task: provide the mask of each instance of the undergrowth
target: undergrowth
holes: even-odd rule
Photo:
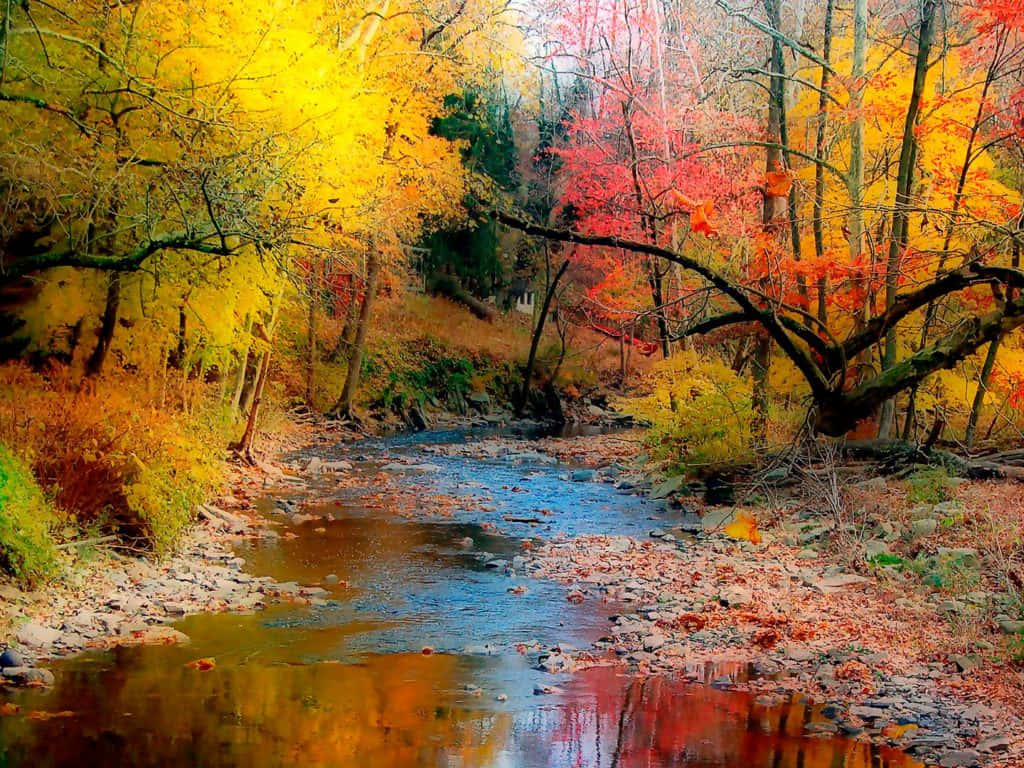
[[[56,551],[50,533],[57,521],[55,511],[32,476],[29,466],[4,444],[0,442],[0,569],[10,574],[20,581],[32,585],[52,577],[58,570]]]
[[[651,424],[646,441],[655,457],[689,469],[717,462],[742,460],[751,455],[751,425],[753,418],[753,401],[750,382],[719,361],[698,356],[695,351],[685,351],[655,365],[646,380],[646,392],[638,397],[621,399],[618,404],[622,409]]]
[[[170,549],[191,520],[195,506],[209,495],[221,478],[220,448],[228,441],[218,433],[220,422],[212,406],[192,403],[188,412],[160,404],[131,375],[123,374],[81,384],[68,370],[56,366],[40,374],[20,364],[0,367],[0,438],[17,450],[44,491],[52,497],[56,507],[82,527],[116,534],[126,543],[162,553]]]

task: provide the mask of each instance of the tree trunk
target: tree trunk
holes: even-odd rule
[[[767,445],[769,405],[769,388],[768,379],[770,371],[771,357],[771,340],[766,334],[759,334],[756,340],[753,358],[753,404],[754,416],[751,429],[754,446],[761,447]]]
[[[643,189],[640,176],[639,155],[632,120],[632,97],[622,104],[624,127],[630,154],[630,166],[633,190],[642,229],[652,244],[658,244],[658,228],[653,217],[646,212]],[[663,304],[663,275],[653,259],[648,258],[645,263],[660,340],[663,357],[667,359],[670,355],[670,341],[668,331],[668,321]]]
[[[275,297],[273,302],[270,321],[266,330],[266,338],[267,348],[262,354],[256,378],[252,390],[252,401],[243,435],[239,442],[233,446],[238,455],[245,461],[251,464],[256,464],[253,449],[260,406],[262,402],[269,371],[274,333],[278,317],[282,292]]]
[[[951,214],[945,230],[943,247],[936,269],[936,275],[941,274],[945,268],[949,255],[957,214],[963,201],[967,178],[974,161],[978,156],[975,152],[975,144],[984,120],[984,114],[989,102],[989,92],[998,75],[998,64],[1006,44],[1007,38],[1001,34],[998,39],[994,52],[987,69],[985,79],[977,106],[974,121],[971,126],[951,207]],[[939,302],[933,301],[927,305],[920,335],[919,348],[925,347],[929,340],[931,328],[939,311]],[[916,398],[918,390],[916,386],[909,392],[908,415],[903,436],[904,440],[909,440],[912,434],[916,417]]]
[[[986,394],[1003,336],[999,336],[990,343],[979,377],[977,390],[973,400],[965,435],[965,444],[968,450],[973,448],[978,423]]]
[[[253,389],[254,394],[244,433],[236,448],[237,452],[242,459],[251,464],[256,464],[252,450],[255,437],[258,415],[269,370],[271,354],[271,346],[262,353],[258,374]]]
[[[771,73],[769,92],[767,135],[780,146],[766,147],[765,162],[766,173],[780,170],[783,166],[782,140],[784,131],[782,127],[783,111],[782,65],[783,61],[781,42],[774,35],[771,39],[770,69]],[[755,412],[752,427],[753,440],[756,445],[763,445],[767,439],[769,400],[769,380],[771,357],[771,339],[766,335],[759,335],[754,352],[753,408]],[[788,212],[787,199],[763,194],[762,224],[765,232],[773,232],[776,221]],[[765,8],[769,19],[775,24],[780,17],[779,0],[764,0]]]
[[[524,371],[524,378],[515,409],[517,416],[522,416],[526,405],[537,352],[548,313],[559,282],[569,266],[569,260],[565,259],[548,285],[538,319],[533,334],[526,367]]]
[[[317,349],[316,334],[316,291],[315,286],[311,284],[310,289],[307,323],[307,333],[308,341],[306,367],[306,402],[311,412],[314,408],[315,373]]]
[[[859,263],[863,250],[866,231],[864,217],[863,195],[864,191],[864,162],[865,124],[863,114],[864,92],[866,80],[867,10],[867,0],[853,0],[853,50],[851,72],[850,110],[853,115],[850,131],[850,160],[848,176],[848,192],[850,200],[850,210],[848,223],[850,264]],[[865,303],[863,321],[867,322],[867,307]]]
[[[825,167],[818,162],[815,166],[815,186],[812,223],[816,257],[819,265],[824,264],[825,254],[823,224],[822,220],[825,194]],[[821,72],[817,124],[815,142],[815,157],[820,160],[824,160],[826,141],[827,119],[827,91],[830,76],[828,68],[823,66]],[[823,62],[830,63],[834,6],[834,0],[827,0],[824,23],[824,34],[822,56]],[[817,282],[817,317],[823,325],[827,324],[828,315],[827,304],[828,286],[827,277],[821,275]]]
[[[109,272],[104,311],[96,346],[89,358],[86,365],[86,375],[90,377],[100,374],[103,368],[112,340],[117,321],[120,299],[120,272]]]
[[[381,267],[380,256],[372,244],[367,259],[367,275],[366,290],[360,311],[355,337],[348,358],[348,367],[342,392],[331,413],[336,418],[351,418],[352,404],[359,385],[359,380],[365,344],[371,317]]]
[[[170,356],[169,365],[174,368],[181,369],[184,365],[186,350],[186,340],[187,322],[186,309],[184,304],[179,306],[179,323],[177,339],[177,344]]]
[[[922,6],[913,84],[905,120],[897,176],[897,183],[891,233],[886,266],[886,288],[885,293],[886,309],[891,308],[896,300],[900,267],[900,257],[908,241],[909,207],[917,150],[914,133],[924,89],[933,37],[937,0],[924,0]],[[891,329],[886,333],[882,365],[884,371],[890,369],[896,364],[897,352],[897,339],[895,329]],[[889,398],[882,404],[878,433],[880,438],[887,438],[892,430],[895,401]]]
[[[250,358],[252,317],[251,314],[247,314],[245,324],[244,334],[246,341],[245,349],[240,358],[240,364],[236,375],[236,379],[231,406],[231,414],[233,419],[239,413],[239,409],[241,402]]]
[[[789,157],[784,150],[789,147],[786,95],[785,62],[782,45],[778,39],[773,36],[771,68],[770,99],[775,103],[778,143],[782,146],[777,161],[781,169],[789,166]],[[786,201],[786,214],[788,219],[791,249],[795,262],[802,260],[802,251],[798,212],[798,195],[797,188],[794,183],[790,188]],[[766,0],[765,5],[769,21],[774,30],[781,33],[781,13],[780,0]],[[809,309],[809,299],[807,282],[803,274],[797,274],[797,291]],[[813,321],[809,318],[804,317],[805,324]]]
[[[998,336],[991,342],[979,376],[978,387],[971,409],[965,435],[965,444],[969,451],[973,446],[978,423],[991,377],[1002,341],[1005,337],[1005,333]],[[1011,264],[1014,269],[1019,269],[1021,260],[1021,247],[1019,241],[1015,239],[1012,246],[1012,255]],[[1016,295],[1015,288],[1007,286],[1007,299],[1012,301]],[[1024,212],[1018,220],[1018,229],[1024,218]]]

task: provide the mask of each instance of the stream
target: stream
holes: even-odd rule
[[[815,707],[799,697],[775,706],[707,684],[724,676],[740,679],[749,672],[742,666],[692,669],[689,678],[636,678],[611,665],[569,675],[536,670],[538,652],[554,646],[584,648],[604,633],[615,606],[593,600],[577,605],[566,601],[566,588],[488,566],[481,552],[512,567],[525,539],[604,533],[644,536],[664,511],[663,504],[618,491],[611,484],[572,481],[572,469],[524,452],[517,461],[482,454],[448,455],[439,448],[486,435],[443,432],[368,441],[318,453],[325,459],[347,458],[357,466],[342,486],[329,474],[318,481],[313,499],[287,493],[260,500],[260,512],[296,535],[242,542],[236,549],[250,573],[305,585],[322,584],[328,593],[314,605],[280,603],[251,614],[196,614],[173,625],[191,637],[189,645],[121,648],[87,653],[52,665],[58,681],[52,689],[19,691],[12,699],[23,710],[47,715],[0,719],[0,766],[336,766],[490,768],[667,768],[671,766],[759,768],[905,768],[920,765],[894,751],[879,750],[862,741],[805,734],[804,724],[821,718]],[[378,485],[381,470],[402,488],[408,507],[398,510]],[[318,519],[287,524],[281,504],[289,498]],[[215,658],[216,668],[201,673],[185,665],[198,657]],[[508,521],[509,516],[543,519],[540,525]],[[542,686],[556,686],[550,694],[534,694]]]

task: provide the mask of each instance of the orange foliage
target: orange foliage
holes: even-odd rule
[[[793,182],[792,174],[787,171],[770,171],[765,174],[764,188],[766,196],[773,197],[784,197],[788,196]]]
[[[710,236],[716,234],[718,230],[710,224],[710,218],[714,211],[713,202],[709,200],[701,204],[696,206],[691,214],[690,221],[691,230],[696,233],[701,233]]]

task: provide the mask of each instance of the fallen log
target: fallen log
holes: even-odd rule
[[[474,315],[489,322],[494,320],[497,314],[496,307],[479,300],[467,291],[453,275],[441,274],[435,276],[431,281],[429,288],[430,293],[448,298],[467,307]]]

